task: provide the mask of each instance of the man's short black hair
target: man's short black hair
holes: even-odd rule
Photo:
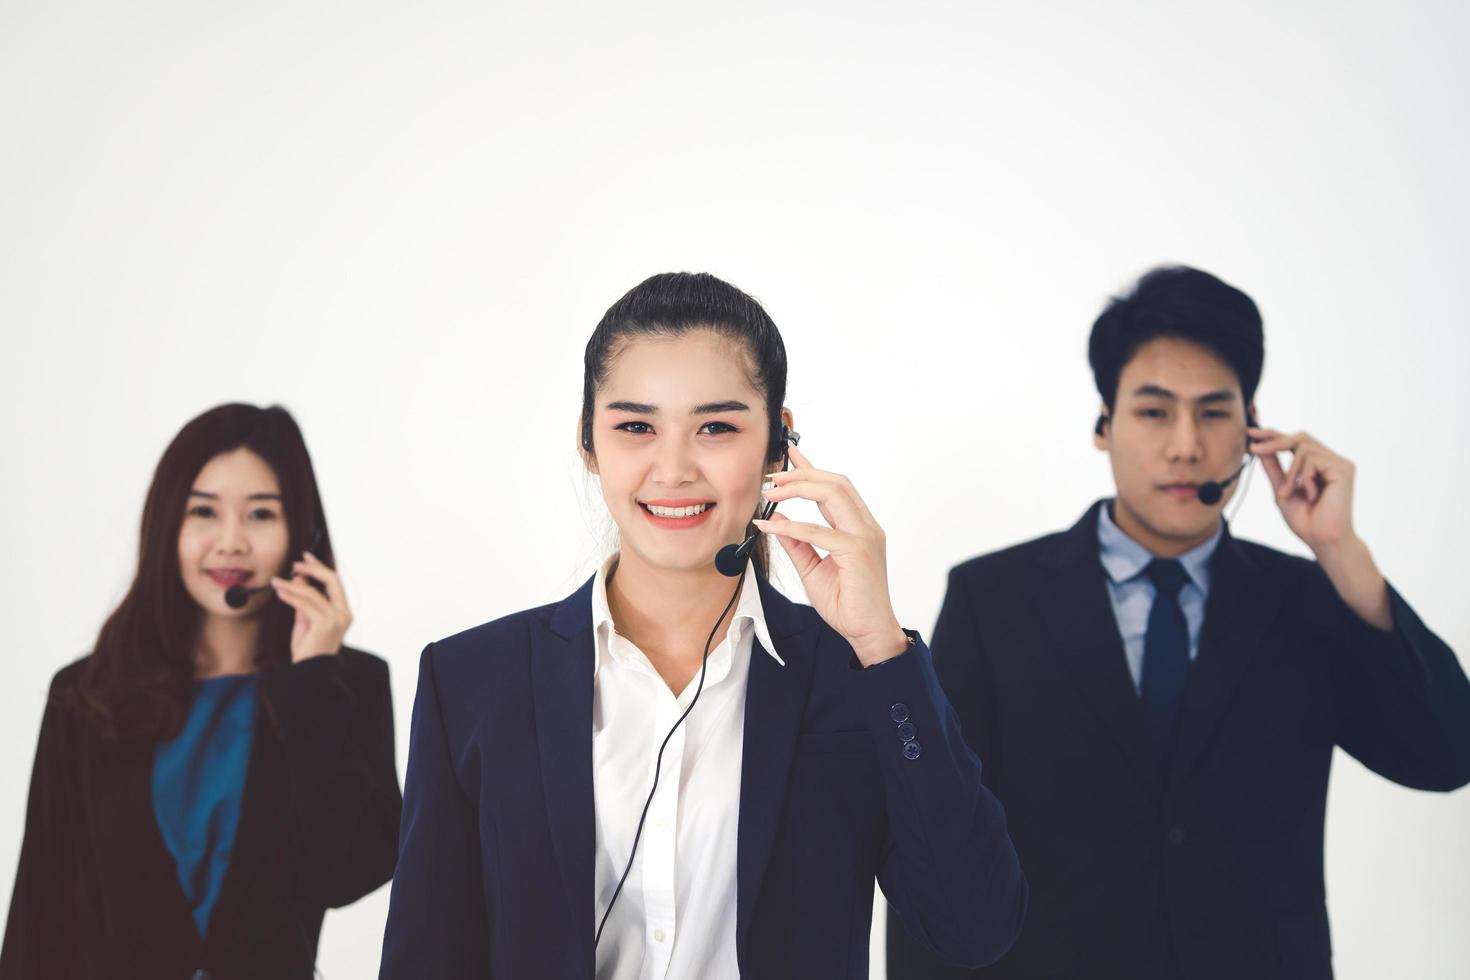
[[[1251,403],[1261,376],[1264,356],[1263,322],[1257,306],[1248,295],[1207,272],[1184,266],[1164,266],[1149,271],[1125,294],[1113,299],[1094,322],[1089,342],[1089,359],[1099,394],[1110,412],[1114,407],[1121,372],[1140,347],[1157,337],[1173,337],[1196,343],[1211,350],[1235,370],[1247,406]]]

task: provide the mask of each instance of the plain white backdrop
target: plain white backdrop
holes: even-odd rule
[[[722,4],[142,3],[0,0],[0,433],[4,440],[0,725],[0,890],[9,900],[35,738],[49,676],[86,650],[131,577],[143,493],[161,450],[185,420],[221,401],[282,402],[298,415],[313,453],[356,621],[348,640],[392,662],[402,764],[418,653],[427,640],[570,592],[601,556],[604,511],[573,452],[583,344],[602,311],[635,282],[659,270],[711,270],[759,296],[782,327],[792,362],[789,401],[813,462],[850,475],[888,531],[894,603],[906,625],[929,630],[949,566],[967,557],[1068,525],[1110,486],[1107,463],[1089,444],[1097,402],[1084,356],[1088,327],[1108,295],[1159,261],[1196,263],[1251,292],[1266,315],[1268,358],[1258,400],[1264,424],[1311,431],[1358,463],[1357,524],[1387,574],[1451,647],[1470,649],[1462,573],[1470,529],[1464,497],[1470,240],[1467,7],[1449,2],[771,3]],[[1470,976],[1470,791],[1439,797],[1394,787],[1340,754],[1329,801],[1327,869],[1338,973],[1342,980]],[[388,890],[327,917],[319,965],[327,980],[375,976]],[[1258,477],[1235,526],[1238,534],[1301,553]]]

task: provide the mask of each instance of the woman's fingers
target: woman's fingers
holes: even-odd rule
[[[757,520],[752,523],[765,533],[787,537],[830,552],[843,552],[846,536],[833,528],[812,523],[793,521],[783,516],[780,521],[768,520]]]
[[[342,611],[333,606],[329,600],[314,588],[303,581],[299,582],[276,577],[270,580],[278,595],[284,599],[288,597],[296,601],[288,603],[299,611],[306,611],[323,623],[344,619]]]
[[[805,579],[807,575],[821,563],[822,558],[811,544],[782,534],[780,529],[793,523],[783,515],[776,513],[770,521],[762,522],[770,527],[768,534],[775,537],[790,558],[799,576]],[[768,530],[763,527],[762,531]]]
[[[865,502],[849,479],[844,475],[818,469],[812,466],[810,460],[793,446],[791,450],[795,469],[767,474],[766,480],[781,488],[793,483],[831,487],[846,497],[865,521],[873,523],[873,518]],[[816,496],[805,498],[816,500]]]
[[[791,443],[787,449],[789,458],[793,466],[798,469],[816,469],[810,461],[795,443]]]
[[[779,502],[792,499],[805,499],[817,503],[824,511],[824,517],[835,527],[845,530],[856,530],[871,523],[871,517],[847,484],[835,481],[824,481],[794,478],[762,492],[768,500]],[[792,473],[808,474],[814,471],[805,470]]]
[[[303,553],[303,560],[293,563],[293,568],[300,571],[322,582],[332,603],[345,611],[349,609],[344,587],[338,573],[308,551]]]

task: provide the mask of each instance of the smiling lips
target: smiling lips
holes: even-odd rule
[[[253,571],[242,569],[213,569],[205,571],[207,575],[221,587],[226,588],[236,585],[241,585],[248,581],[253,575]]]
[[[674,499],[665,500],[639,501],[639,508],[653,525],[664,529],[679,530],[692,528],[704,522],[716,506],[713,502],[701,500]]]

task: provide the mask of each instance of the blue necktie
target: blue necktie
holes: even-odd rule
[[[1155,585],[1156,593],[1147,624],[1141,673],[1140,693],[1156,758],[1161,767],[1166,764],[1174,732],[1180,699],[1185,687],[1189,662],[1189,634],[1186,620],[1178,600],[1180,590],[1189,579],[1187,573],[1179,561],[1172,559],[1154,559],[1145,571]]]

